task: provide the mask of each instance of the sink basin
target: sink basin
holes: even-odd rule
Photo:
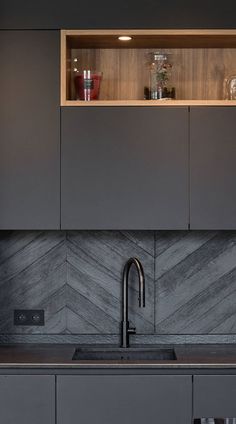
[[[172,361],[177,359],[175,353],[174,349],[168,348],[169,349],[153,348],[105,348],[107,347],[99,348],[96,347],[92,348],[77,348],[73,356],[73,360],[84,361],[140,361],[144,362],[159,361]]]

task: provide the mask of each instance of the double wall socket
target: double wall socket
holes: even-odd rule
[[[14,325],[19,326],[19,325],[24,326],[44,326],[44,310],[14,310]]]

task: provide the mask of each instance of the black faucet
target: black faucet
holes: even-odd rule
[[[129,328],[128,311],[128,288],[129,272],[132,265],[135,265],[138,273],[139,279],[139,307],[145,307],[145,280],[143,268],[141,262],[136,258],[130,258],[126,263],[124,267],[123,276],[123,281],[122,304],[122,311],[121,334],[121,348],[125,348],[129,347],[129,334],[136,334],[136,328]]]

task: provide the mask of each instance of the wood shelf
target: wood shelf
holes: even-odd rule
[[[125,106],[136,107],[140,106],[151,107],[160,107],[193,106],[217,106],[236,107],[236,101],[222,100],[166,100],[161,101],[155,100],[154,101],[150,100],[110,100],[112,101],[107,100],[87,101],[70,101],[68,100],[60,106],[83,107],[102,107],[109,106],[113,107],[118,106]]]
[[[223,87],[225,78],[236,73],[236,29],[225,30],[138,30],[61,30],[61,106],[235,106],[236,102],[224,101]],[[167,49],[172,56],[173,68],[173,84],[176,88],[177,100],[165,101],[147,101],[143,99],[144,86],[148,85],[147,68],[145,68],[146,54],[152,50]],[[73,69],[76,58],[79,70],[88,69],[95,69],[103,72],[100,94],[100,100],[96,101],[86,102],[76,100]],[[119,35],[130,35],[132,40],[125,42],[118,40]]]

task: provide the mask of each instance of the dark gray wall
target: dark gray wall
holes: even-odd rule
[[[187,0],[146,0],[136,0],[118,1],[114,2],[109,0],[92,0],[87,2],[80,0],[67,0],[66,2],[62,0],[42,0],[38,1],[34,0],[0,0],[0,29],[36,29],[75,28],[192,28],[235,28],[236,4],[234,0],[227,0],[223,2],[219,0],[199,0],[195,2]]]
[[[91,340],[103,340],[102,336],[106,335],[105,340],[110,341],[118,338],[121,315],[121,284],[122,270],[126,260],[131,256],[136,256],[142,261],[146,276],[147,300],[145,309],[138,309],[138,286],[134,272],[131,276],[130,293],[130,320],[136,325],[138,334],[150,341],[157,336],[166,339],[166,335],[173,336],[172,340],[187,340],[188,336],[199,335],[201,340],[204,335],[219,337],[236,334],[236,310],[235,301],[236,279],[236,232],[189,231],[90,231],[47,232],[13,231],[1,231],[0,236],[0,334],[26,336],[26,340],[35,341],[35,335],[55,337],[55,341],[73,341],[74,335],[86,336],[91,335]],[[13,327],[13,312],[14,308],[45,308],[46,327]]]

